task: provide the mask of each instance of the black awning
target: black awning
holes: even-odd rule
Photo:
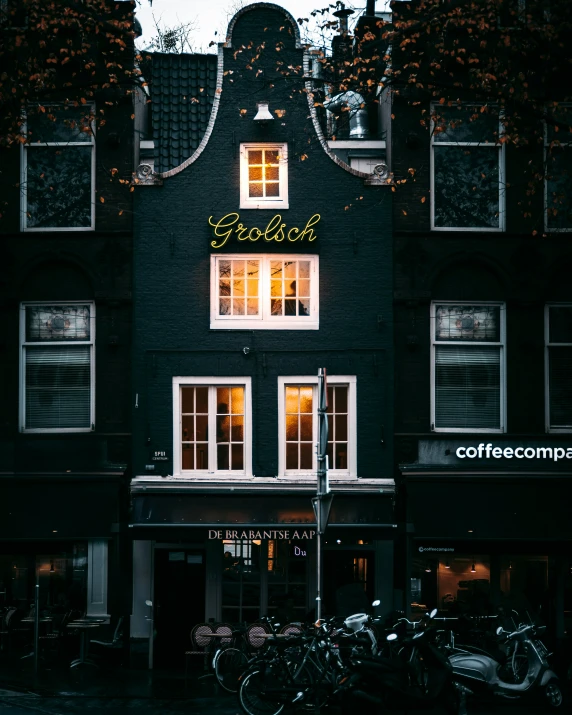
[[[408,521],[413,524],[415,535],[421,537],[446,538],[527,539],[572,539],[572,486],[560,480],[526,480],[495,483],[490,477],[485,480],[472,479],[450,482],[427,480],[411,481],[407,484],[408,500]]]
[[[136,527],[149,526],[171,526],[216,527],[263,526],[276,527],[287,525],[310,528],[316,524],[310,494],[296,495],[251,495],[155,494],[138,494],[133,496],[133,512],[132,525]],[[358,495],[336,494],[333,499],[329,522],[329,526],[344,527],[354,526],[369,527],[393,527],[395,520],[393,513],[392,500],[389,495]]]
[[[119,482],[117,477],[91,475],[84,477],[64,477],[19,475],[0,481],[0,540],[30,539],[105,538],[110,536],[119,518]]]

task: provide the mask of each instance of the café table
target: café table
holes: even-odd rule
[[[67,626],[68,629],[77,631],[80,636],[80,652],[79,657],[73,660],[70,664],[70,669],[82,665],[90,665],[94,667],[99,667],[94,661],[88,658],[89,642],[89,634],[92,629],[98,629],[105,620],[94,620],[92,621],[85,619],[70,622]]]

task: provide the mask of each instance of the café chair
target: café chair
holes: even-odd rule
[[[270,630],[266,624],[260,623],[253,623],[247,627],[246,636],[249,645],[253,650],[257,650],[265,645],[267,639],[262,636],[270,633]]]
[[[291,623],[282,627],[279,634],[286,635],[300,635],[303,631],[302,627],[300,623]]]
[[[207,659],[212,640],[211,636],[214,631],[210,623],[199,623],[193,627],[190,634],[191,646],[191,650],[185,652],[185,683],[188,675],[189,663],[190,657],[197,655],[202,656],[204,663],[204,669],[207,670]]]
[[[220,647],[225,647],[231,644],[233,640],[232,634],[233,630],[231,625],[226,623],[221,623],[216,625],[215,632],[218,635],[228,635],[228,638],[222,638],[210,639],[215,640],[214,647],[216,650]]]
[[[99,647],[103,648],[105,652],[109,653],[114,652],[122,654],[124,645],[123,640],[123,629],[124,617],[120,616],[118,620],[111,640],[102,640],[94,639],[90,641],[90,647],[94,645],[98,647],[93,654],[98,655],[97,651]]]

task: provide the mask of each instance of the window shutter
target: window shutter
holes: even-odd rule
[[[572,347],[562,346],[550,346],[549,351],[549,383],[550,405],[550,428],[572,427]]]
[[[501,429],[501,390],[501,348],[493,346],[460,346],[436,345],[435,350],[435,428],[497,429]]]
[[[83,345],[67,346],[30,346],[25,348],[26,412],[26,429],[68,428],[89,428],[91,424],[91,346]]]

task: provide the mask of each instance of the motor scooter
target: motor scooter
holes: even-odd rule
[[[548,662],[548,652],[539,637],[546,627],[522,624],[515,631],[509,632],[500,627],[496,630],[498,637],[502,636],[509,642],[514,641],[519,650],[527,655],[527,669],[519,682],[502,680],[501,664],[485,653],[452,646],[449,653],[449,661],[452,667],[454,679],[460,692],[461,701],[459,715],[466,715],[466,696],[474,694],[491,694],[508,699],[518,699],[524,697],[536,697],[544,700],[545,704],[552,708],[561,707],[563,700],[562,692],[556,675],[551,669]]]

